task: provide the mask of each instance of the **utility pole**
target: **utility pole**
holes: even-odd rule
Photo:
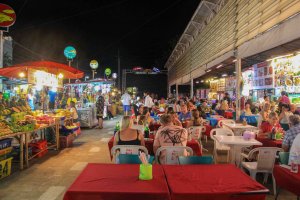
[[[120,58],[120,52],[118,47],[118,72],[117,76],[118,80],[118,87],[121,91],[121,81],[120,83],[121,77],[121,73]]]

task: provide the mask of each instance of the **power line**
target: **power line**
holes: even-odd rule
[[[122,1],[121,1],[111,4],[88,10],[83,11],[76,14],[70,15],[55,19],[55,20],[50,21],[42,23],[35,25],[30,25],[30,26],[18,29],[18,31],[22,31],[27,30],[33,28],[37,28],[35,27],[40,26],[48,24],[55,23],[61,21],[67,20],[72,18],[75,17],[87,14],[90,14],[99,10],[108,8],[116,6],[122,4],[129,0],[124,0]]]

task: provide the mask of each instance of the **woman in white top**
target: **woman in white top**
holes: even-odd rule
[[[289,129],[289,122],[290,124],[289,117],[294,114],[290,111],[289,105],[285,104],[282,105],[282,110],[280,116],[279,114],[279,119],[281,127],[286,131]]]

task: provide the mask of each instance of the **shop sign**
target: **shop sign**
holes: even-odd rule
[[[90,67],[94,70],[96,70],[98,67],[98,61],[96,60],[91,60],[90,65]]]
[[[236,77],[232,76],[225,78],[225,90],[227,91],[236,90]]]
[[[44,71],[31,69],[28,69],[28,83],[40,86],[57,87],[62,87],[63,83],[62,84],[62,79],[59,79],[57,75],[49,73]]]
[[[298,56],[283,57],[283,58],[274,59],[271,64],[274,69],[274,73],[275,87],[281,90],[283,90],[292,93],[299,93],[300,91],[300,67],[299,69],[300,63],[300,55],[296,55]]]
[[[15,23],[16,19],[16,15],[14,10],[9,6],[5,4],[1,4],[0,2],[0,27],[9,27],[11,26]]]
[[[64,50],[64,54],[67,59],[71,59],[71,60],[76,57],[76,49],[72,46],[67,46]]]
[[[217,91],[220,92],[224,92],[225,90],[225,78],[220,78],[222,79],[219,79],[217,83],[218,83],[217,86]]]
[[[267,62],[264,62],[253,65],[253,89],[263,89],[274,88],[274,80],[273,82],[274,76],[274,71],[272,65],[271,67],[271,63],[266,61]]]
[[[217,92],[218,88],[218,81],[216,80],[214,81],[210,81],[210,91],[213,92]]]
[[[242,78],[243,84],[242,91],[241,91],[243,96],[250,96],[250,89],[252,89],[253,85],[253,69],[251,68],[243,72],[242,73]]]
[[[110,76],[111,72],[111,69],[110,68],[106,68],[105,70],[105,74],[106,76]]]

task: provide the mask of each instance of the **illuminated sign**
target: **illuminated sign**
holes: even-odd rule
[[[94,70],[96,70],[98,67],[98,61],[96,60],[91,60],[90,65],[90,67]]]
[[[57,75],[53,74],[43,71],[31,69],[28,69],[28,83],[33,84],[38,86],[42,86],[55,87],[62,87],[62,79],[59,79]]]
[[[0,27],[9,27],[13,25],[15,23],[16,19],[16,15],[14,10],[9,6],[5,4],[0,4]]]
[[[111,73],[111,69],[110,68],[106,68],[105,71],[106,76],[109,76]]]
[[[71,46],[67,46],[64,50],[64,54],[67,59],[72,59],[76,57],[76,49],[75,48]]]

